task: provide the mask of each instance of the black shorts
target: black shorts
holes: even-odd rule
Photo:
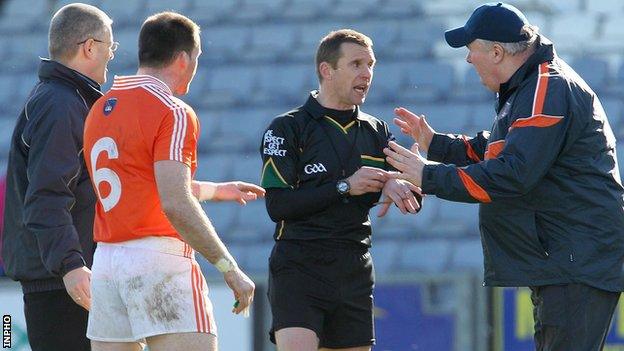
[[[275,343],[274,332],[281,329],[291,327],[301,327],[315,331],[320,340],[319,347],[336,348],[344,348],[373,345],[375,341],[373,319],[373,296],[374,276],[371,256],[366,248],[348,245],[335,248],[326,244],[321,246],[300,241],[285,241],[276,242],[269,260],[269,281],[268,296],[272,311],[273,322],[270,333],[271,341]]]

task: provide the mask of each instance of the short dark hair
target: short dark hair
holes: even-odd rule
[[[333,68],[337,67],[338,60],[342,57],[341,45],[344,43],[353,43],[368,48],[373,48],[373,41],[367,36],[361,33],[351,29],[341,29],[339,30],[333,31],[328,34],[321,40],[316,53],[316,68],[319,81],[322,81],[322,77],[320,72],[319,65],[323,62],[328,62]]]
[[[200,27],[190,19],[183,15],[173,12],[161,12],[148,17],[143,24],[139,36],[139,66],[159,68],[164,67],[171,63],[177,54],[183,51],[191,55],[192,51],[199,46],[199,39]]]
[[[79,49],[78,43],[88,39],[109,40],[101,36],[107,34],[107,28],[111,28],[112,20],[104,12],[94,6],[78,3],[73,3],[65,6],[58,10],[51,19],[48,36],[48,48],[51,60],[68,60],[74,57],[77,53]]]

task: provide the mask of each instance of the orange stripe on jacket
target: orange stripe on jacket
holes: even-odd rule
[[[480,162],[481,160],[477,154],[474,150],[472,146],[469,142],[467,138],[467,137],[462,135],[461,138],[463,141],[466,147],[466,152],[468,157],[472,160],[476,162]]]
[[[549,74],[548,64],[549,63],[545,62],[539,65],[539,73],[534,98],[532,113],[532,115],[538,115],[542,114],[548,85],[548,80]]]
[[[487,203],[491,202],[491,198],[484,189],[480,186],[461,168],[457,168],[458,174],[463,184],[466,188],[468,192],[472,197],[481,202]]]
[[[554,116],[542,114],[524,118],[520,118],[514,121],[509,130],[510,131],[515,128],[528,127],[538,127],[542,128],[545,127],[549,127],[558,123],[562,121],[564,117],[562,116]]]
[[[485,160],[492,159],[498,157],[498,156],[503,149],[505,145],[505,140],[499,140],[488,144],[485,154]]]

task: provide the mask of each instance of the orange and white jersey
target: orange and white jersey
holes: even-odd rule
[[[94,104],[85,122],[84,141],[84,156],[98,199],[94,227],[95,242],[117,242],[131,240],[147,236],[166,236],[180,238],[162,210],[154,173],[154,163],[163,160],[172,160],[181,162],[191,167],[191,174],[195,173],[197,156],[197,141],[199,134],[199,122],[192,108],[174,96],[166,84],[154,77],[146,75],[116,76],[112,88]]]

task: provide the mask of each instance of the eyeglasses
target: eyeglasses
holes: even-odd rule
[[[89,38],[77,43],[77,45],[81,45],[86,43],[89,39],[91,39],[95,42],[107,44],[111,44],[110,49],[113,53],[114,52],[118,49],[119,45],[119,42],[113,41],[115,42],[107,42],[92,38]]]

